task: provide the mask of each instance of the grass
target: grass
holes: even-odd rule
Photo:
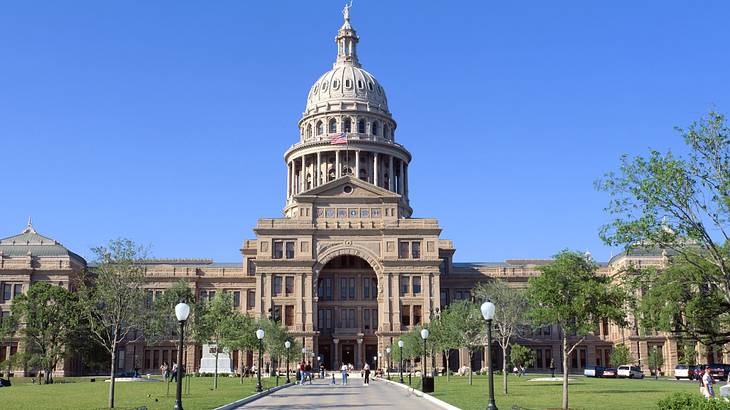
[[[666,379],[656,381],[652,379],[637,380],[629,379],[600,379],[572,376],[575,380],[569,383],[569,405],[571,409],[657,409],[656,402],[674,392],[687,392],[699,394],[698,384],[694,382],[678,381]],[[511,374],[508,381],[509,395],[505,396],[502,392],[502,375],[495,375],[494,385],[496,405],[501,409],[517,408],[534,410],[560,408],[562,401],[562,382],[529,382],[536,375],[527,375],[520,378]],[[468,384],[468,377],[452,376],[448,383],[445,376],[436,377],[433,396],[465,410],[483,410],[488,404],[488,382],[486,376],[474,376],[473,386]],[[420,378],[413,378],[412,386],[420,389]]]
[[[108,383],[104,383],[105,377],[96,377],[96,382],[91,382],[89,377],[57,379],[55,384],[39,386],[31,383],[31,379],[21,378],[11,378],[13,385],[9,388],[0,388],[0,406],[3,410],[36,409],[102,409],[107,408]],[[213,377],[190,377],[190,394],[186,395],[183,388],[183,405],[186,410],[211,409],[240,399],[255,393],[256,378],[245,378],[242,386],[238,379],[222,376],[219,380],[218,390],[212,390]],[[168,382],[116,382],[115,387],[115,409],[132,409],[144,406],[151,410],[170,410],[175,402],[175,383],[169,383],[169,395],[166,395]],[[275,378],[263,378],[262,383],[265,389],[275,386]],[[281,377],[280,384],[285,383],[285,377]]]

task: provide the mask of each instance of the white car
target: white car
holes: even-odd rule
[[[644,374],[639,366],[626,365],[622,365],[617,368],[617,376],[620,378],[633,378],[642,379],[644,378]]]
[[[685,365],[678,365],[675,367],[674,374],[676,379],[678,380],[681,378],[686,378],[691,379],[689,366]]]

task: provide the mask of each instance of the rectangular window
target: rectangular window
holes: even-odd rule
[[[347,299],[348,291],[348,279],[346,278],[341,278],[340,288],[340,298],[341,300],[345,300]]]
[[[354,309],[349,309],[348,317],[349,321],[348,319],[349,328],[356,328],[357,326],[356,310]]]
[[[212,290],[208,292],[208,298],[209,300],[213,300],[215,297],[216,292]]]
[[[249,309],[253,309],[255,306],[255,291],[253,290],[248,290],[247,293],[247,308]]]
[[[356,282],[355,278],[349,278],[349,298],[352,299],[356,299]]]
[[[417,295],[421,293],[421,276],[413,276],[412,280],[413,280],[412,286],[414,295]]]
[[[413,308],[413,324],[416,325],[420,325],[421,323],[422,316],[421,311],[421,306],[419,305],[414,305]]]
[[[609,334],[609,329],[608,322],[607,318],[602,320],[603,336],[608,336]]]
[[[371,210],[371,214],[373,218],[378,218],[381,216],[381,212],[380,208],[372,208]]]
[[[151,355],[151,351],[149,350],[145,350],[144,354],[145,368],[148,369],[152,369]]]
[[[14,287],[14,298],[20,296],[22,293],[22,284],[15,284]]]
[[[235,291],[231,294],[233,294],[233,304],[234,308],[239,308],[240,306],[241,298],[240,291]]]
[[[248,258],[247,269],[247,275],[250,276],[254,276],[256,272],[256,269],[255,258],[250,258],[249,260]]]
[[[448,306],[448,291],[446,290],[440,290],[440,304],[442,308]]]
[[[148,308],[151,307],[152,307],[154,298],[154,292],[151,290],[147,290],[146,293],[146,297],[145,304]]]
[[[171,364],[169,355],[170,351],[168,350],[163,350],[162,353],[162,357],[163,363],[165,363],[169,365]]]
[[[543,349],[537,349],[536,352],[536,360],[535,367],[539,368],[543,368],[546,366],[543,366]]]
[[[400,241],[399,244],[399,258],[404,259],[408,258],[409,256],[409,243],[405,241]]]
[[[275,275],[273,279],[274,279],[274,286],[273,293],[276,297],[282,293],[282,277],[280,276]]]
[[[326,278],[324,279],[320,279],[319,282],[318,296],[323,300],[332,300],[333,298],[332,291],[333,293],[332,284],[332,278]]]
[[[3,300],[6,301],[11,300],[12,298],[12,286],[11,284],[5,283],[3,286]]]
[[[365,299],[369,299],[370,297],[370,286],[371,282],[370,278],[363,278],[363,298]]]
[[[360,210],[360,217],[363,218],[369,218],[370,214],[369,209],[365,208]]]
[[[405,296],[409,294],[409,285],[410,277],[406,275],[402,275],[404,276],[401,276],[401,296]]]
[[[409,326],[411,325],[410,318],[410,306],[406,305],[401,306],[401,324],[404,326]]]
[[[283,251],[284,245],[283,241],[274,241],[273,246],[273,256],[272,254],[273,259],[282,259],[283,257]]]
[[[370,328],[370,310],[368,309],[364,309],[363,312],[363,326],[365,330],[369,330]]]
[[[337,211],[337,217],[340,218],[346,218],[347,216],[347,209],[345,208],[338,208]]]
[[[154,356],[153,362],[152,369],[156,369],[160,367],[160,351],[158,350],[153,350],[153,358]]]
[[[288,241],[285,243],[286,249],[286,259],[293,259],[294,257],[295,242],[293,241]]]
[[[333,218],[335,215],[335,209],[333,208],[326,208],[325,212],[325,216],[328,218]]]
[[[294,277],[292,276],[287,276],[285,279],[285,292],[287,296],[288,296],[294,293]]]
[[[420,257],[420,247],[421,243],[417,241],[415,241],[411,243],[411,257],[414,259],[419,259]]]
[[[294,324],[294,306],[292,305],[289,305],[285,306],[285,325],[288,326],[293,326]]]

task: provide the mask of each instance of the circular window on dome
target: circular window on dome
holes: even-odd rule
[[[339,87],[339,81],[337,80],[333,80],[332,85],[333,89],[338,89]]]
[[[322,84],[322,91],[326,91],[328,87],[328,82],[326,81],[325,80]]]
[[[350,79],[346,79],[345,82],[345,87],[348,89],[352,88],[352,83]]]
[[[368,89],[371,91],[373,91],[373,84],[372,82],[368,82]]]
[[[348,185],[345,185],[343,188],[343,192],[347,194],[350,194],[354,191],[353,190],[352,186]]]

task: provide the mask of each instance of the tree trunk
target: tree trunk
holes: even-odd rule
[[[215,361],[214,380],[214,384],[213,386],[214,390],[217,389],[218,385],[218,357],[219,353],[218,350],[218,346],[216,343]]]
[[[108,398],[108,405],[109,409],[114,408],[115,381],[115,365],[116,351],[115,346],[112,348],[111,359],[110,382]]]
[[[470,349],[469,354],[469,385],[472,385],[473,383],[472,376],[473,372],[472,365],[473,360],[472,359],[473,353]]]
[[[240,370],[239,368],[240,374],[240,384],[243,384],[244,376],[244,351],[242,350],[239,351],[240,361]]]
[[[568,410],[568,355],[567,340],[567,336],[563,335],[563,389],[562,406],[563,410]]]
[[[449,350],[447,350],[445,351],[446,361],[446,377],[448,383],[450,380],[450,369]]]
[[[507,353],[507,349],[503,346],[502,345],[503,355],[503,364],[502,368],[503,376],[503,391],[506,396],[508,393],[508,374]]]

